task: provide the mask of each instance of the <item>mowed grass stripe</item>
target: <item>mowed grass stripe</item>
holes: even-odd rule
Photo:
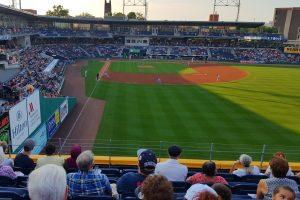
[[[132,73],[157,74],[162,73],[166,74],[171,73],[178,73],[182,71],[183,70],[187,69],[186,65],[178,63],[163,62],[147,61],[123,61],[119,62],[113,62],[110,67],[109,71],[114,72]]]

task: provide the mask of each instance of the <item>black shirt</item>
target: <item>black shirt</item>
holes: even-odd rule
[[[27,174],[25,175],[29,174],[30,171],[34,169],[35,165],[34,162],[29,156],[22,153],[19,153],[15,158],[14,162],[14,166],[20,168],[21,168],[22,173]]]

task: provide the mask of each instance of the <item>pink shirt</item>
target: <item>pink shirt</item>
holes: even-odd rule
[[[228,182],[222,177],[221,176],[209,177],[204,174],[200,173],[197,173],[187,179],[187,182],[193,185],[193,184],[200,183],[205,184],[210,183],[214,184],[215,183],[221,183],[227,185],[228,185]]]

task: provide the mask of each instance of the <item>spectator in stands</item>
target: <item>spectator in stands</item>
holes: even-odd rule
[[[27,175],[34,169],[35,165],[33,160],[29,157],[31,153],[31,152],[34,148],[35,144],[34,140],[30,139],[27,139],[24,143],[23,150],[21,153],[17,154],[16,158],[15,156],[14,165],[15,167],[20,168],[20,171],[26,175]]]
[[[63,158],[56,155],[55,156],[56,148],[53,144],[47,144],[45,148],[45,152],[46,156],[44,157],[42,157],[37,160],[36,169],[44,165],[49,164],[54,164],[59,166],[63,166],[64,162],[64,160]]]
[[[260,173],[260,169],[256,166],[251,166],[252,159],[249,155],[243,154],[242,154],[239,159],[233,165],[230,170],[230,173],[234,174],[240,177],[247,175],[259,175]],[[238,169],[237,170],[237,165],[242,165],[242,168]]]
[[[155,174],[163,175],[164,176],[170,181],[185,181],[187,176],[188,171],[187,167],[181,164],[180,164],[178,160],[181,154],[182,150],[179,146],[170,146],[168,150],[169,155],[169,159],[167,161],[163,162],[157,164],[155,168]]]
[[[101,173],[101,170],[97,169],[93,169],[94,161],[94,156],[92,152],[90,151],[83,151],[78,157],[76,161],[79,171],[75,173],[69,173],[67,176],[67,183],[69,191],[69,197],[74,197],[83,195],[87,196],[92,195],[99,195],[97,196],[106,195],[111,195],[112,193],[110,184],[108,179],[107,176]]]
[[[0,176],[9,177],[7,178],[16,179],[17,177],[17,175],[13,170],[11,166],[4,165],[3,163],[5,162],[6,158],[4,152],[3,153],[3,148],[0,148]]]
[[[208,161],[204,163],[202,167],[202,173],[197,173],[187,179],[187,182],[191,184],[201,183],[204,184],[209,184],[220,183],[225,184],[227,185],[228,183],[224,178],[220,176],[216,176],[216,164],[212,161]]]
[[[145,200],[173,200],[173,196],[174,197],[172,184],[163,176],[159,175],[149,175],[145,180],[141,188],[142,199]]]
[[[152,150],[146,149],[141,149],[137,151],[138,159],[138,173],[136,173],[130,172],[125,174],[118,180],[117,185],[117,189],[118,193],[123,195],[126,196],[130,196],[134,195],[135,189],[140,186],[141,186],[146,177],[151,174],[154,173],[156,164],[157,164],[157,159],[155,154]]]
[[[276,152],[274,156],[277,156],[287,160],[285,154],[282,152]],[[265,175],[269,176],[271,178],[273,177],[270,167],[269,165],[265,172]],[[292,171],[290,167],[289,169],[286,176],[294,176],[294,173]]]
[[[61,167],[56,165],[50,164],[48,164],[34,170],[29,176],[28,181],[28,188],[29,196],[31,200],[66,200],[67,198],[67,193],[66,174],[65,170]]]
[[[274,177],[260,180],[260,181],[257,188],[257,199],[271,200],[272,199],[272,195],[277,186],[289,186],[294,192],[298,193],[298,187],[297,183],[293,180],[286,178],[286,175],[289,169],[289,167],[288,162],[284,159],[280,157],[274,156],[270,162],[270,166],[272,173]]]
[[[295,191],[293,191],[290,187],[286,186],[279,186],[277,187],[276,187],[274,191],[272,196],[272,200],[295,200],[296,196]]]
[[[215,190],[214,190],[210,187],[206,185],[200,184],[193,184],[187,191],[185,197],[186,200],[206,200],[217,200],[218,196],[218,195]]]
[[[218,196],[218,200],[231,200],[232,196],[232,194],[231,189],[227,186],[223,184],[219,183],[214,183],[216,184],[212,185],[212,189],[213,189],[217,192]]]
[[[71,150],[70,153],[70,157],[65,160],[64,167],[68,173],[68,171],[77,170],[78,168],[76,162],[77,157],[80,155],[81,151],[81,146],[77,145],[74,145]]]
[[[7,166],[13,167],[14,164],[12,159],[8,158],[7,158],[5,154],[7,153],[8,146],[6,142],[4,141],[0,141],[0,151],[4,153],[0,156],[3,156],[4,157],[4,161],[3,161],[2,165]]]

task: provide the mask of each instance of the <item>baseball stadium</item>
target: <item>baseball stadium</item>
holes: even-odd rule
[[[0,170],[0,199],[89,200],[134,200],[138,199],[155,200],[218,200],[230,200],[257,199],[272,200],[300,198],[300,75],[300,8],[288,3],[283,7],[275,8],[272,24],[243,19],[243,0],[213,0],[213,9],[208,21],[190,20],[153,20],[148,0],[122,0],[123,12],[113,12],[114,4],[111,0],[104,0],[104,17],[96,17],[80,9],[81,15],[71,16],[68,9],[58,4],[48,8],[46,13],[38,14],[39,10],[23,9],[21,0],[13,0],[7,4],[0,1]],[[224,21],[217,11],[230,7],[234,10],[232,19]],[[127,10],[141,8],[138,13]]]

